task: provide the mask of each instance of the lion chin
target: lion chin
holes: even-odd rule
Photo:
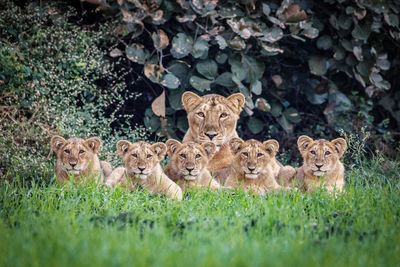
[[[138,173],[134,173],[134,176],[140,179],[145,180],[148,178],[148,174]]]
[[[69,174],[75,175],[78,175],[82,172],[80,170],[70,169],[71,170],[67,170],[65,171]]]
[[[325,175],[327,173],[323,171],[316,171],[312,173],[315,175],[313,176],[319,176],[320,177]]]
[[[197,179],[197,176],[189,175],[185,175],[184,178],[185,180],[192,181]]]
[[[250,179],[257,179],[258,178],[258,174],[245,174],[245,178]]]

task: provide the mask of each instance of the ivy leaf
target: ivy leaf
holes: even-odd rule
[[[164,31],[160,29],[156,32],[153,32],[152,36],[153,44],[154,42],[154,47],[159,51],[165,49],[169,44],[169,39],[167,35]]]
[[[328,64],[326,59],[324,57],[316,56],[311,56],[308,62],[310,70],[311,73],[315,75],[321,76],[326,74],[328,68]]]
[[[301,117],[296,109],[292,107],[290,107],[284,111],[284,115],[288,121],[292,122],[293,123],[299,123],[301,121]]]
[[[210,90],[210,86],[212,82],[212,81],[202,78],[201,78],[197,76],[191,76],[191,77],[189,81],[192,86],[197,90],[201,92],[203,92],[206,90]]]
[[[202,75],[206,78],[210,79],[214,79],[218,74],[218,66],[216,62],[210,59],[205,60],[201,61],[196,65],[196,70]]]
[[[251,90],[254,94],[259,95],[262,93],[262,85],[260,81],[259,80],[257,81],[256,82],[251,84]]]
[[[132,44],[131,46],[127,46],[125,51],[126,53],[127,58],[132,61],[140,64],[144,64],[146,60],[150,55],[150,53],[146,50],[142,44]]]
[[[369,36],[371,32],[370,24],[369,26],[368,24],[362,25],[358,24],[357,26],[356,24],[352,32],[352,36],[357,39],[365,41],[368,40]]]
[[[172,47],[170,51],[173,57],[174,57],[178,59],[182,58],[188,55],[192,51],[193,47],[193,41],[192,37],[187,35],[184,33],[179,33],[173,38],[172,43]]]
[[[165,117],[166,106],[165,105],[165,92],[163,89],[163,91],[160,96],[159,96],[152,102],[151,106],[153,113],[157,116],[161,117]]]
[[[192,50],[191,53],[195,58],[202,58],[207,56],[208,54],[209,49],[208,40],[204,37],[200,36],[195,42]]]
[[[264,123],[260,120],[254,117],[250,117],[247,124],[250,131],[254,134],[258,134],[262,131],[264,127]]]
[[[331,37],[327,35],[322,35],[324,36],[319,37],[316,43],[317,47],[322,50],[329,50],[332,46],[332,41]]]
[[[173,110],[182,110],[183,108],[181,101],[181,97],[184,91],[184,89],[179,89],[175,90],[169,91],[168,98],[170,106]]]
[[[228,72],[224,72],[216,78],[215,83],[217,83],[219,85],[226,87],[234,87],[236,84],[233,82],[232,77],[232,73]]]
[[[189,77],[190,69],[187,63],[183,61],[178,61],[177,60],[170,62],[170,63],[168,67],[168,71],[174,75],[179,79],[181,88],[186,89],[189,85]]]
[[[161,84],[171,89],[175,89],[179,87],[180,83],[180,80],[174,75],[170,73],[169,73],[165,75],[164,76],[162,79]]]
[[[177,123],[177,128],[181,131],[185,133],[188,129],[189,127],[187,118],[184,116],[182,116],[178,118]]]
[[[242,71],[248,72],[247,73],[247,81],[252,84],[257,82],[263,75],[265,69],[265,65],[262,61],[258,61],[254,58],[249,56],[243,55],[242,56]]]

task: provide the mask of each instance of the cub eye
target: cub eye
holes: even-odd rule
[[[84,154],[86,152],[84,150],[80,150],[79,153],[80,154]]]
[[[263,156],[265,154],[259,153],[257,153],[257,156],[258,158]]]
[[[325,156],[327,156],[331,154],[331,152],[330,151],[326,151],[325,154]]]
[[[316,152],[313,150],[309,152],[313,155],[316,155]]]
[[[225,118],[229,115],[226,113],[222,113],[220,116],[220,118]]]
[[[147,158],[151,158],[153,156],[151,154],[147,154],[146,157]]]
[[[185,154],[181,154],[179,155],[182,159],[186,159],[186,155]]]
[[[196,114],[199,115],[197,116],[204,118],[205,116],[206,115],[202,112],[200,112]]]
[[[198,153],[195,157],[196,159],[200,159],[201,157],[200,153],[199,155]]]
[[[247,152],[243,152],[242,155],[246,157],[248,157],[248,153]]]
[[[134,153],[134,154],[131,155],[132,157],[137,158],[138,156],[138,155]]]
[[[66,149],[63,151],[67,154],[70,154],[70,149]]]

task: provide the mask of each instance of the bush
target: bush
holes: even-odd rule
[[[246,97],[246,107],[239,123],[239,134],[245,138],[254,137],[263,139],[271,136],[279,139],[285,146],[293,144],[296,136],[303,133],[324,137],[336,137],[340,129],[349,132],[359,131],[363,126],[372,133],[372,141],[387,148],[393,140],[392,133],[399,129],[400,93],[394,89],[399,86],[395,76],[399,73],[399,4],[395,1],[350,1],[336,0],[314,1],[238,1],[228,0],[174,1],[170,0],[142,1],[121,0],[117,1],[87,1],[93,3],[102,3],[102,10],[120,11],[116,20],[121,22],[115,31],[123,41],[109,53],[113,57],[125,57],[133,63],[135,72],[144,74],[160,96],[154,107],[146,110],[144,123],[151,132],[170,137],[182,137],[188,126],[180,101],[181,94],[186,90],[196,90],[199,94],[216,93],[227,95],[240,90]],[[160,119],[165,113],[166,119]]]
[[[129,134],[129,139],[144,138],[146,133],[142,127],[132,127],[128,121],[124,124],[116,124],[120,118],[120,109],[124,107],[124,101],[137,98],[139,94],[126,92],[123,77],[119,77],[113,72],[115,65],[109,63],[101,46],[110,38],[107,34],[109,25],[105,24],[98,29],[84,29],[68,22],[68,18],[76,14],[70,9],[61,10],[53,5],[37,6],[31,5],[23,10],[6,1],[0,9],[0,33],[4,37],[0,47],[0,82],[1,91],[0,100],[1,112],[0,131],[1,175],[12,177],[16,175],[38,178],[42,176],[48,178],[52,175],[48,154],[50,149],[49,142],[50,135],[57,133],[69,137],[73,136],[86,137],[97,135],[105,141],[102,156],[112,161],[116,160],[114,154],[116,139]],[[124,119],[131,118],[130,114],[125,114]]]

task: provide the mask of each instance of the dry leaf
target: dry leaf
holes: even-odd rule
[[[273,75],[271,78],[275,84],[276,86],[277,87],[278,87],[282,84],[283,80],[281,76],[279,75]]]
[[[285,21],[290,23],[291,22],[295,23],[306,20],[307,19],[307,15],[304,10],[301,10],[299,5],[295,4],[293,4],[289,6],[288,7],[283,13],[285,20]]]
[[[154,114],[160,117],[165,117],[166,112],[165,99],[165,90],[163,90],[162,94],[155,99],[152,103],[151,107]]]

